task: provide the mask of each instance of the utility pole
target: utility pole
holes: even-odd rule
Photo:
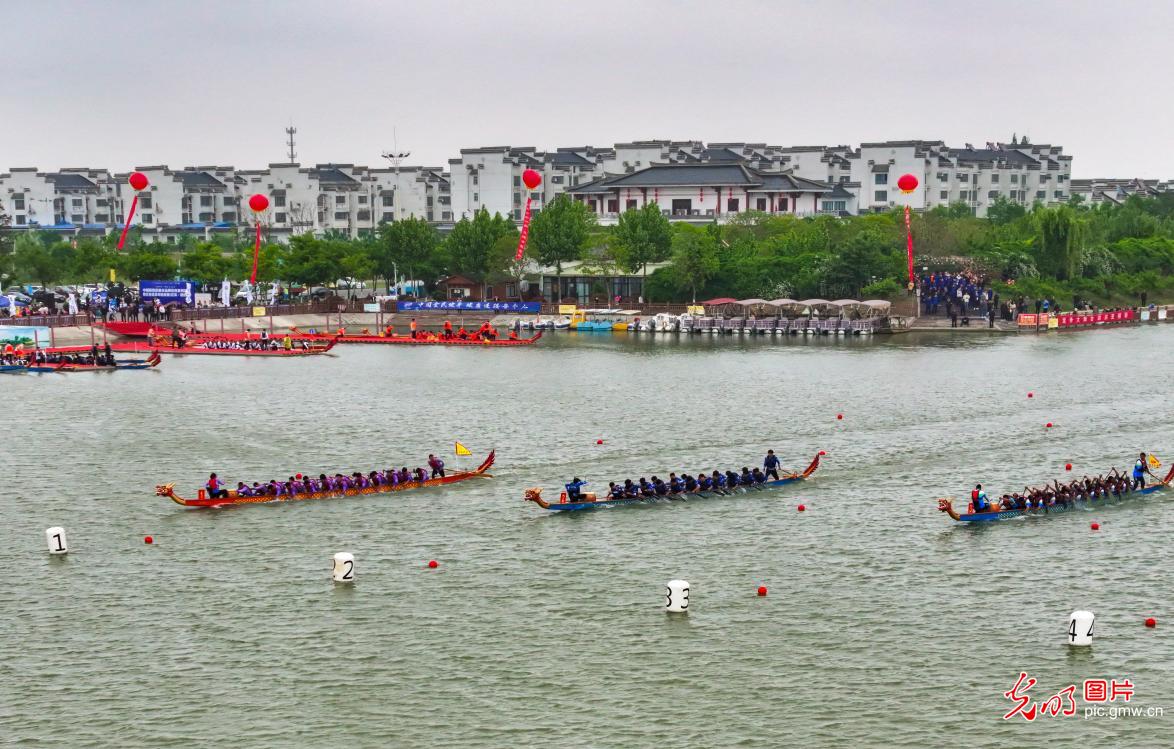
[[[401,152],[398,149],[398,143],[394,127],[393,129],[393,150],[389,152],[382,152],[382,158],[387,159],[393,166],[393,171],[395,179],[393,190],[393,217],[397,222],[400,218],[400,205],[401,201],[398,194],[399,182],[399,169],[401,160],[409,157],[411,153],[407,151]]]
[[[292,165],[296,163],[295,140],[294,136],[298,130],[292,124],[284,130],[288,137],[287,143],[289,163]]]

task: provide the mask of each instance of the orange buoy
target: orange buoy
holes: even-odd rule
[[[767,586],[759,586],[757,590],[757,595],[760,597],[765,597],[768,592]]]
[[[427,565],[430,569],[434,569],[438,567],[438,562],[435,560],[430,560]]]

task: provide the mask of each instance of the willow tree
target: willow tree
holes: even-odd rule
[[[1074,277],[1080,267],[1084,235],[1084,223],[1068,205],[1060,207],[1040,210],[1038,216],[1040,259],[1042,268],[1060,280],[1068,280]]]

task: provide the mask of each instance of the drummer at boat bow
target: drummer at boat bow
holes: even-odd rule
[[[773,449],[769,449],[764,460],[763,467],[765,475],[773,477],[774,480],[779,480],[779,475],[778,471],[780,462]]]

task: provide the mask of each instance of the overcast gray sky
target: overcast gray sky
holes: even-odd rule
[[[478,2],[342,0],[106,0],[0,0],[0,64],[6,89],[0,107],[0,167],[37,167],[225,164],[254,169],[284,159],[283,128],[295,122],[301,164],[333,161],[375,165],[396,132],[412,163],[443,165],[463,147],[495,145],[569,146],[655,138],[754,141],[780,145],[847,144],[890,139],[941,139],[952,145],[1010,139],[1013,132],[1062,147],[1074,157],[1074,176],[1174,177],[1174,91],[1171,50],[1174,2],[1119,0],[812,2],[748,0]]]

